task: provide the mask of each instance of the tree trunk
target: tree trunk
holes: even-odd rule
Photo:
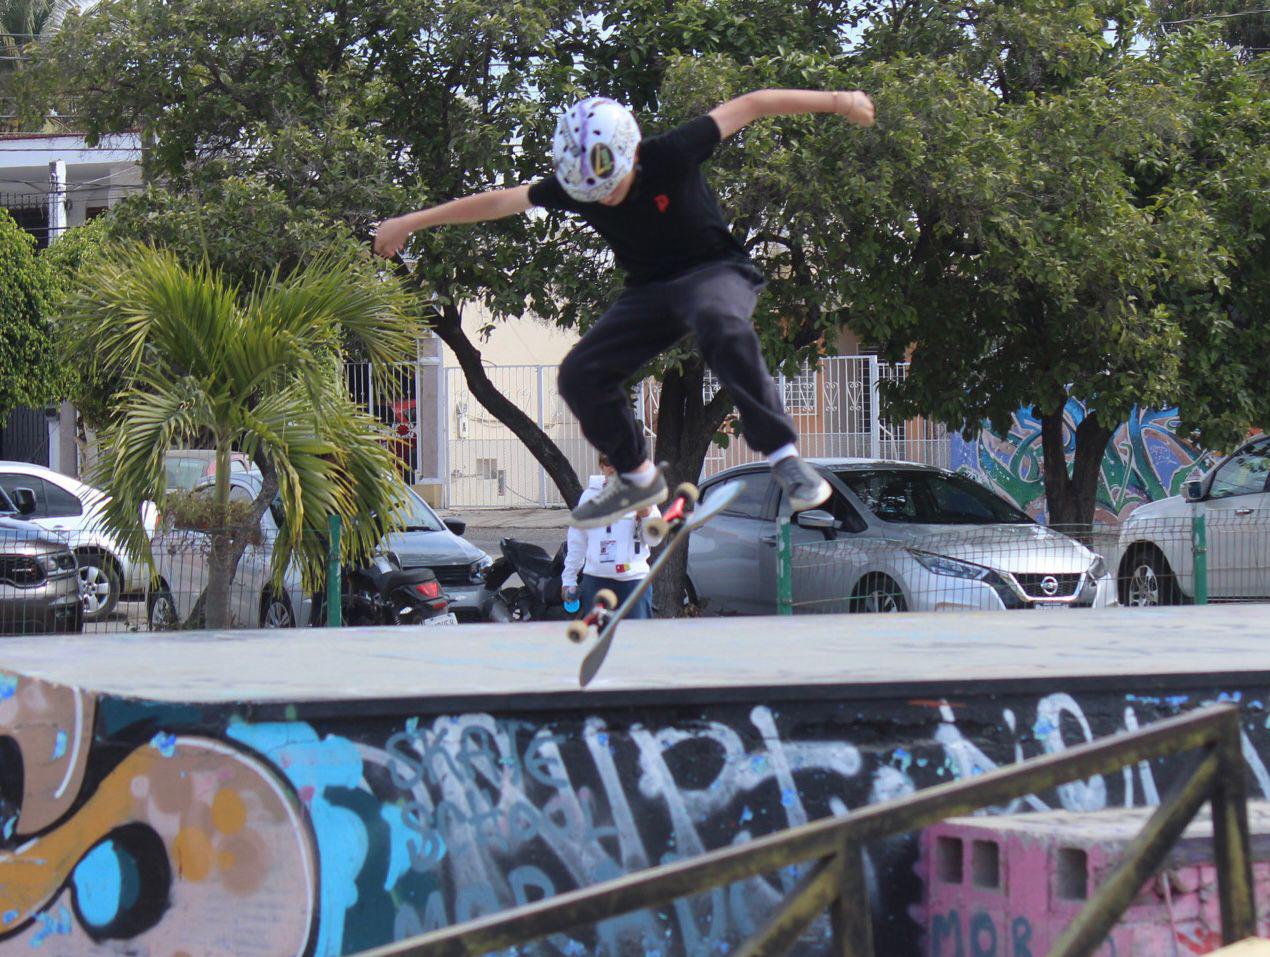
[[[575,471],[567,458],[550,438],[531,418],[499,391],[485,372],[480,353],[462,329],[460,311],[451,301],[440,306],[433,328],[437,335],[454,352],[471,393],[483,407],[516,436],[544,468],[570,508],[576,505],[582,489]]]
[[[667,464],[666,478],[672,492],[681,481],[697,482],[712,439],[733,407],[726,392],[720,391],[707,404],[703,400],[705,366],[695,355],[687,364],[668,373],[662,381],[657,422],[657,458]],[[654,603],[661,617],[678,617],[683,613],[687,576],[687,549],[680,547],[654,583]]]
[[[1063,527],[1077,534],[1083,534],[1091,529],[1095,511],[1098,486],[1104,454],[1114,430],[1101,425],[1094,413],[1087,414],[1075,431],[1075,450],[1071,471],[1067,468],[1064,437],[1064,408],[1061,404],[1054,412],[1043,414],[1035,410],[1041,423],[1044,485],[1050,525]]]
[[[242,525],[211,530],[208,557],[208,577],[204,600],[204,625],[210,629],[230,628],[232,624],[230,617],[230,599],[238,565],[247,546],[258,539],[260,532],[260,520],[277,493],[279,485],[276,473],[266,460],[258,458],[254,461],[262,470],[262,489],[255,500],[247,522]],[[257,621],[243,623],[243,627],[256,627]],[[220,513],[227,516],[227,511],[223,508]]]

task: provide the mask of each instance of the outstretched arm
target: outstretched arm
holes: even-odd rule
[[[520,186],[507,189],[493,190],[460,198],[425,209],[383,221],[375,231],[374,251],[387,259],[400,251],[411,234],[422,228],[451,224],[479,222],[501,218],[525,212],[532,206],[528,194],[529,186]]]
[[[872,126],[875,119],[873,101],[863,91],[820,91],[789,89],[765,89],[748,93],[721,104],[709,113],[719,126],[721,138],[726,139],[754,120],[766,116],[819,112],[840,114],[860,126]]]

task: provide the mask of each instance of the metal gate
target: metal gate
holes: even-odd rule
[[[947,466],[951,458],[947,430],[921,419],[891,420],[881,417],[877,399],[879,382],[907,376],[907,364],[888,365],[871,356],[836,356],[823,358],[814,366],[806,364],[797,376],[776,376],[786,407],[800,433],[800,450],[806,457],[862,457],[899,459]],[[456,508],[554,506],[565,504],[551,480],[523,444],[474,399],[459,368],[445,369],[446,476],[445,505]],[[558,366],[525,365],[486,368],[487,375],[500,391],[531,417],[567,456],[582,482],[596,470],[595,454],[582,435],[578,423],[555,391]],[[713,447],[705,459],[702,478],[734,465],[761,459],[738,435],[726,448]],[[649,379],[636,388],[632,397],[637,419],[644,423],[650,446],[656,443],[651,428],[658,415],[659,384]],[[717,391],[719,383],[708,376],[705,385],[707,400]],[[730,419],[724,430],[736,427]]]

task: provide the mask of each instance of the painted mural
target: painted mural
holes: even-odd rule
[[[1177,408],[1161,411],[1143,410],[1135,407],[1128,420],[1115,431],[1104,456],[1098,490],[1095,523],[1114,524],[1126,518],[1138,505],[1179,494],[1185,480],[1202,476],[1216,461],[1211,455],[1178,434],[1179,420]],[[960,435],[952,435],[951,468],[974,474],[1014,501],[1037,521],[1046,521],[1046,508],[1042,474],[1041,425],[1028,407],[1015,412],[1008,435],[998,436],[985,425],[974,439],[966,442]],[[1085,416],[1085,406],[1077,400],[1069,400],[1065,412],[1066,452],[1069,464],[1075,448],[1075,430]]]
[[[611,708],[604,711],[363,715],[355,706],[216,709],[94,697],[25,677],[0,676],[0,953],[185,957],[347,954],[820,818],[1143,724],[1216,700],[1237,700],[1246,714],[1245,752],[1254,796],[1270,796],[1268,688],[1182,689],[1165,697],[1108,692],[961,696],[956,700],[813,701]],[[798,875],[791,870],[521,948],[519,955],[701,956],[726,954],[766,916]],[[925,954],[919,917],[923,895],[914,840],[896,840],[868,847],[868,870],[878,926],[878,953]],[[1155,802],[1171,780],[1170,764],[1158,764],[1065,785],[1052,793],[1027,795],[993,811],[1102,808]],[[804,941],[799,953],[822,953],[829,930],[822,922]]]

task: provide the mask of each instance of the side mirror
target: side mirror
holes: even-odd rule
[[[822,509],[813,509],[798,513],[795,518],[796,525],[803,528],[822,530],[834,530],[837,526],[837,521],[830,513]]]
[[[1182,490],[1182,496],[1185,501],[1190,502],[1198,502],[1202,500],[1204,496],[1204,483],[1202,479],[1193,479],[1184,483]]]
[[[12,497],[19,513],[24,516],[32,514],[37,510],[37,502],[35,493],[31,488],[25,487],[14,488],[14,492]]]
[[[467,522],[457,519],[445,519],[444,524],[453,534],[462,536],[467,528]]]

